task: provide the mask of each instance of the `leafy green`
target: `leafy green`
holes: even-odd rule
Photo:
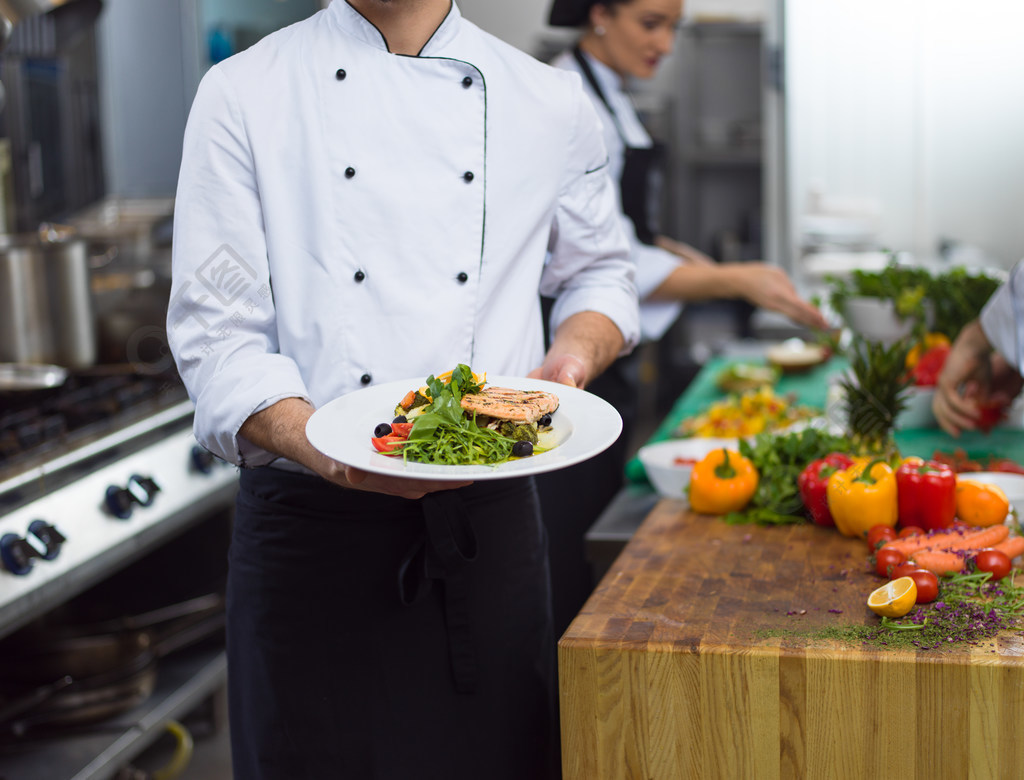
[[[825,280],[831,284],[830,305],[838,312],[843,313],[845,302],[851,297],[859,296],[893,300],[896,313],[903,319],[915,319],[917,336],[922,336],[926,329],[926,306],[932,306],[933,331],[941,333],[954,340],[964,326],[978,316],[985,303],[1001,282],[997,278],[981,273],[972,272],[961,265],[936,275],[923,268],[897,265],[894,256],[882,271],[854,270],[848,279],[828,275]]]
[[[752,443],[742,439],[739,444],[740,452],[752,461],[760,476],[757,489],[749,505],[744,511],[725,515],[725,521],[731,524],[754,523],[764,525],[790,524],[804,522],[806,517],[797,482],[799,475],[808,464],[833,452],[848,452],[852,444],[847,437],[814,428],[809,428],[796,432],[766,433],[758,434]]]
[[[450,381],[446,383],[431,375],[426,382],[432,401],[423,413],[416,417],[406,443],[402,446],[402,458],[406,460],[446,465],[494,464],[509,459],[514,441],[495,431],[477,426],[475,416],[471,419],[466,416],[461,406],[462,395],[478,393],[483,386],[476,383],[468,366],[460,363],[453,372]]]

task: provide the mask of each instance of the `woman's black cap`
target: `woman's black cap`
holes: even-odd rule
[[[580,27],[586,23],[590,7],[596,4],[597,0],[554,0],[549,13],[549,22],[550,26],[571,27]]]

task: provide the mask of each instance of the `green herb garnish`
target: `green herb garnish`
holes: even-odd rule
[[[431,375],[426,382],[432,400],[423,413],[416,417],[406,443],[402,447],[403,460],[445,465],[468,465],[495,464],[509,459],[515,440],[504,437],[494,430],[478,427],[475,416],[468,418],[461,406],[462,395],[478,393],[483,386],[475,382],[468,366],[460,363],[453,372],[450,381],[446,383]]]

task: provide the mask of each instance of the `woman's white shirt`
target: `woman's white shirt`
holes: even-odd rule
[[[630,350],[639,338],[637,295],[628,243],[617,217],[616,189],[605,169],[607,157],[598,120],[576,77],[549,67],[480,30],[453,8],[418,57],[392,55],[378,30],[343,0],[336,0],[326,10],[278,32],[213,68],[203,80],[188,119],[175,208],[172,291],[167,334],[181,375],[196,405],[195,430],[200,442],[227,461],[256,466],[275,458],[237,435],[248,416],[286,397],[306,398],[315,406],[368,385],[438,373],[461,362],[494,374],[524,376],[542,363],[544,348],[538,291],[556,299],[552,327],[581,310],[604,313],[619,327]]]
[[[584,90],[592,102],[602,125],[603,136],[609,157],[609,170],[617,186],[621,178],[626,146],[637,148],[648,148],[653,144],[637,113],[635,107],[618,74],[604,64],[584,53],[586,59],[602,91],[615,113],[614,119],[588,82],[584,79]],[[679,257],[661,248],[645,244],[639,240],[631,219],[623,213],[620,201],[619,207],[623,227],[629,238],[631,252],[637,267],[636,282],[641,301],[641,329],[643,340],[657,341],[677,319],[683,307],[682,303],[673,301],[646,301],[647,297],[664,282],[682,262]],[[564,51],[551,61],[553,66],[581,74],[580,67],[571,51]],[[620,135],[615,123],[616,118],[622,131]],[[620,193],[616,185],[616,199],[620,200]]]

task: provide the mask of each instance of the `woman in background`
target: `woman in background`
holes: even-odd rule
[[[578,44],[554,59],[553,66],[578,72],[603,124],[610,174],[619,185],[620,211],[636,264],[643,339],[657,342],[679,316],[683,303],[719,299],[742,299],[755,306],[777,311],[799,324],[816,330],[828,326],[819,309],[800,297],[784,270],[762,262],[718,263],[695,248],[661,234],[651,226],[650,215],[656,212],[654,181],[660,150],[643,126],[626,88],[630,80],[653,78],[662,59],[672,51],[683,10],[683,0],[554,0],[549,17],[550,25],[581,28]],[[623,416],[623,434],[608,452],[557,476],[538,479],[543,511],[549,534],[556,632],[564,630],[593,588],[590,568],[584,557],[583,536],[621,487],[638,393],[634,367],[628,358],[619,361],[587,389],[610,401]]]

